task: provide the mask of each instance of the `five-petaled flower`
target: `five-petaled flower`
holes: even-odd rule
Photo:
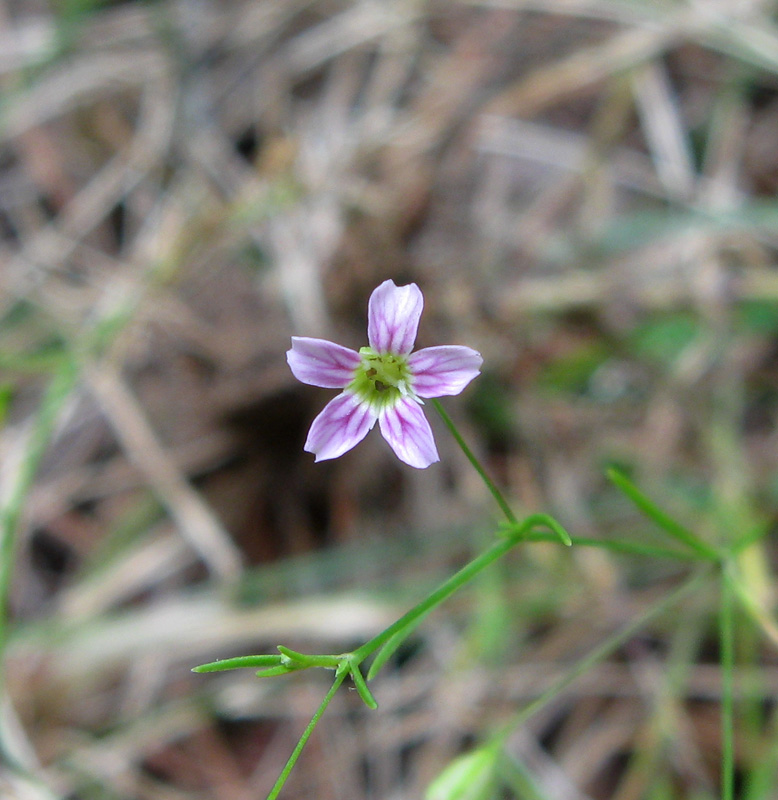
[[[304,383],[321,387],[342,389],[342,393],[330,401],[312,423],[304,449],[316,456],[316,461],[335,458],[350,450],[365,437],[377,420],[382,434],[400,460],[416,468],[425,468],[439,459],[431,428],[421,408],[423,399],[458,394],[479,374],[483,359],[478,352],[468,347],[455,345],[431,347],[412,352],[423,307],[423,296],[417,284],[397,287],[392,280],[386,280],[372,292],[368,307],[368,345],[357,352],[326,340],[292,336],[292,347],[287,353],[287,359],[294,376]]]

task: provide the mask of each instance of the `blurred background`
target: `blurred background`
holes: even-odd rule
[[[485,356],[483,376],[445,406],[518,512],[550,512],[575,535],[662,542],[606,480],[604,468],[616,463],[675,516],[713,544],[774,527],[778,502],[778,26],[771,0],[165,0],[156,2],[5,0],[0,3],[0,498],[3,510],[0,588],[9,625],[2,624],[1,797],[16,800],[247,800],[264,797],[329,684],[315,672],[260,681],[247,672],[192,676],[190,667],[221,657],[272,651],[279,642],[307,652],[342,652],[370,638],[491,541],[500,515],[438,419],[431,419],[443,461],[422,472],[399,463],[376,431],[344,458],[316,465],[302,449],[309,423],[333,393],[297,384],[284,361],[290,335],[319,336],[356,348],[366,344],[367,297],[382,280],[419,283],[426,301],[418,345],[467,344]],[[352,690],[339,692],[295,769],[283,797],[417,799],[451,759],[479,742],[689,573],[687,564],[546,544],[523,545],[427,620],[373,684],[380,708],[370,713]],[[513,771],[486,797],[564,800],[717,798],[721,760],[716,586],[712,585],[634,637],[531,717],[505,746]],[[738,625],[737,796],[754,800],[776,798],[778,751],[775,554],[769,535],[740,558],[753,614]]]

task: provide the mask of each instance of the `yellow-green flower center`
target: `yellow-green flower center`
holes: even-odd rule
[[[354,393],[362,400],[369,403],[377,410],[393,405],[401,396],[411,396],[411,374],[405,356],[388,353],[379,353],[370,347],[362,347],[359,352],[362,360],[360,365],[355,371],[354,378],[346,389]]]

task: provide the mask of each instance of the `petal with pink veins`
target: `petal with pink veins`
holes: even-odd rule
[[[292,371],[296,378],[304,383],[325,388],[344,388],[353,380],[355,370],[359,365],[361,360],[359,354],[350,349],[326,340],[304,337],[292,337],[292,348],[287,353],[287,360]]]
[[[408,365],[413,377],[411,388],[416,395],[425,398],[432,398],[458,394],[479,374],[483,360],[480,354],[472,348],[452,345],[425,348],[415,352],[408,358]]]
[[[412,283],[405,286],[396,286],[392,280],[387,280],[378,286],[370,296],[368,307],[368,338],[370,346],[379,353],[391,353],[403,355],[410,353],[415,342],[419,322],[423,307],[423,296],[418,286]]]
[[[413,467],[423,469],[440,460],[431,429],[420,405],[410,398],[401,398],[392,406],[385,409],[379,417],[379,426],[382,434],[400,460]]]
[[[368,404],[362,402],[354,395],[348,392],[343,392],[328,403],[312,423],[304,448],[316,456],[315,461],[319,461],[336,458],[351,449],[363,439],[375,424],[376,415]]]

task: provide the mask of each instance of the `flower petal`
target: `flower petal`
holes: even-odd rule
[[[353,393],[343,392],[328,403],[312,423],[304,448],[308,452],[315,454],[317,461],[336,458],[351,449],[362,440],[375,424],[376,415],[368,403],[361,402]]]
[[[425,348],[413,353],[407,361],[413,377],[411,388],[416,395],[425,398],[429,398],[459,394],[479,373],[483,360],[480,354],[470,347],[451,345]]]
[[[292,348],[287,353],[287,360],[292,371],[296,378],[306,384],[327,388],[343,388],[349,384],[354,376],[354,371],[359,365],[361,360],[358,353],[340,345],[321,339],[302,337],[292,337]]]
[[[399,287],[391,280],[387,280],[378,286],[370,296],[368,311],[368,337],[370,346],[379,353],[390,353],[406,355],[411,352],[415,341],[419,322],[423,307],[423,296],[418,286],[414,283]]]
[[[412,399],[402,397],[393,405],[386,408],[379,417],[379,425],[382,434],[400,460],[415,468],[425,468],[440,460],[431,429],[420,405]]]

